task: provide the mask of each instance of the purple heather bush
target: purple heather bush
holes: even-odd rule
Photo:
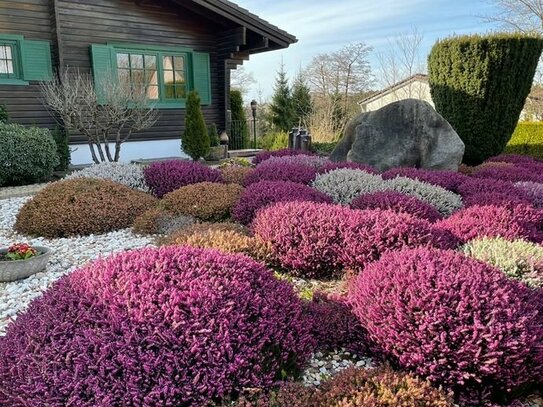
[[[502,162],[514,164],[524,164],[543,163],[542,161],[534,159],[534,158],[529,156],[516,154],[503,154],[487,159],[486,162]]]
[[[338,169],[355,169],[364,171],[371,174],[377,174],[377,170],[370,166],[365,164],[354,162],[334,162],[330,161],[319,169],[319,173],[324,173]]]
[[[263,151],[257,154],[253,160],[253,165],[257,165],[264,161],[265,161],[272,157],[296,156],[299,155],[307,155],[311,156],[315,154],[309,152],[305,152],[300,150],[286,149],[280,149],[282,150],[270,151]]]
[[[310,184],[315,178],[317,174],[317,169],[311,166],[293,163],[276,163],[270,160],[268,160],[258,165],[255,170],[246,176],[244,180],[244,187],[260,181],[290,181],[305,184]]]
[[[469,177],[456,171],[434,170],[411,168],[403,168],[395,168],[385,171],[382,175],[383,179],[392,179],[398,177],[405,177],[414,179],[447,189],[451,191],[456,192],[458,186]]]
[[[467,242],[472,239],[486,237],[503,237],[510,240],[519,239],[523,239],[538,243],[543,241],[543,211],[539,210],[527,205],[503,206],[486,205],[482,206],[475,206],[469,207],[457,212],[450,217],[437,223],[436,227],[448,230],[463,242]]]
[[[344,246],[340,256],[343,265],[348,268],[357,271],[364,269],[368,264],[379,259],[384,254],[390,251],[399,250],[408,247],[432,247],[446,249],[453,249],[459,246],[460,242],[453,234],[446,230],[435,228],[426,220],[420,219],[405,213],[398,213],[388,210],[367,210],[361,211],[353,210],[347,220],[347,225],[343,230]]]
[[[156,197],[161,198],[168,193],[187,185],[203,182],[223,182],[221,172],[196,162],[179,160],[169,160],[171,161],[154,162],[144,169],[145,182]]]
[[[272,157],[264,161],[267,163],[274,163],[278,165],[285,164],[291,164],[306,165],[318,169],[330,163],[328,158],[315,155],[295,155],[297,156],[292,156]]]
[[[527,167],[519,165],[504,167],[486,167],[475,171],[472,175],[472,177],[513,182],[536,182],[540,183],[543,182],[543,166],[535,164],[527,164]]]
[[[480,193],[469,195],[464,198],[464,207],[489,205],[500,206],[532,205],[532,200],[522,196],[525,194],[512,195],[501,193],[496,192],[490,193]]]
[[[398,213],[406,213],[422,219],[428,220],[430,222],[434,222],[443,218],[440,212],[431,205],[415,197],[397,192],[389,191],[371,193],[362,195],[352,201],[351,206],[354,209],[376,209],[391,210]]]
[[[530,198],[533,205],[539,208],[543,208],[543,183],[523,182],[519,182],[514,185]]]
[[[247,225],[251,223],[258,210],[262,208],[277,202],[304,201],[331,203],[332,201],[330,197],[308,186],[290,181],[261,181],[248,186],[241,195],[232,212],[233,219],[241,223]]]
[[[471,195],[495,193],[499,194],[508,195],[511,197],[517,197],[521,199],[529,199],[529,196],[521,190],[515,187],[514,183],[507,181],[479,178],[468,178],[467,180],[461,183],[458,187],[458,192],[464,199]]]
[[[277,279],[262,265],[243,255],[227,255],[217,251],[180,247],[142,249],[99,260],[61,279],[9,327],[6,336],[0,339],[0,405],[46,407],[67,406],[203,406],[236,394],[244,388],[268,388],[285,373],[289,374],[303,365],[313,350],[314,342],[310,334],[303,305],[289,284]]]
[[[472,403],[498,399],[511,394],[517,389],[541,378],[543,363],[543,330],[541,310],[543,304],[535,292],[522,284],[508,279],[498,270],[456,252],[433,249],[417,248],[387,254],[364,270],[351,285],[349,301],[369,336],[382,351],[401,367],[412,371],[463,395],[462,400]]]

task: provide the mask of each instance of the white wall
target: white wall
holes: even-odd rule
[[[190,158],[180,150],[181,140],[172,140],[140,141],[127,142],[123,143],[121,149],[121,162],[128,162],[139,159],[151,159],[175,157],[186,158]],[[70,145],[72,151],[71,156],[71,161],[72,165],[84,165],[93,163],[88,144],[84,144]],[[113,155],[114,145],[109,145]]]
[[[417,80],[410,83],[406,83],[401,87],[393,91],[367,103],[360,105],[363,112],[375,111],[391,103],[401,100],[412,98],[422,100],[427,102],[434,106],[434,104],[431,97],[429,84],[426,82]]]

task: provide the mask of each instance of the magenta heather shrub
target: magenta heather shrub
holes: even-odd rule
[[[370,174],[378,174],[377,170],[369,165],[360,163],[352,162],[334,162],[330,161],[330,162],[326,164],[320,168],[319,173],[323,173],[331,171],[338,169],[356,169],[364,171]]]
[[[464,198],[465,198],[471,195],[481,194],[496,193],[506,195],[513,197],[518,197],[523,200],[529,198],[528,195],[521,190],[515,187],[515,185],[511,182],[498,180],[479,178],[468,178],[467,180],[461,183],[458,187],[458,193]]]
[[[220,171],[211,168],[196,162],[180,160],[169,160],[171,161],[154,162],[144,169],[144,175],[145,181],[153,194],[159,198],[161,198],[166,194],[187,185],[203,182],[224,182]]]
[[[489,205],[498,206],[506,206],[527,205],[531,205],[532,201],[528,198],[524,198],[521,193],[519,196],[493,192],[495,193],[480,193],[469,195],[464,198],[464,207]]]
[[[501,237],[512,240],[517,239],[523,239],[538,243],[543,241],[543,211],[539,210],[527,205],[501,206],[486,205],[484,206],[474,206],[462,209],[454,214],[450,217],[437,223],[436,227],[448,230],[464,243],[475,238],[488,237]]]
[[[262,208],[277,202],[304,201],[331,203],[332,201],[330,197],[306,185],[301,184],[289,181],[261,181],[250,185],[244,190],[232,211],[232,215],[235,220],[243,224],[247,225],[251,223],[257,211]]]
[[[315,155],[295,155],[297,156],[292,156],[272,157],[267,160],[266,159],[266,163],[273,163],[277,165],[286,164],[293,164],[304,165],[312,167],[318,169],[331,162],[327,158]]]
[[[518,165],[505,167],[487,167],[476,170],[472,175],[472,177],[506,181],[513,182],[536,182],[540,183],[543,182],[543,166],[539,166],[536,164],[531,164],[526,167]]]
[[[311,278],[329,278],[337,275],[343,270],[340,256],[344,248],[344,232],[348,223],[348,219],[354,211],[348,208],[323,203],[303,202],[281,202],[264,208],[258,212],[252,224],[252,228],[256,238],[269,244],[271,248],[273,257],[278,264],[293,274]]]
[[[350,287],[350,301],[356,314],[376,345],[403,368],[409,369],[437,383],[466,394],[469,401],[475,402],[489,395],[493,398],[511,394],[517,388],[541,378],[543,363],[543,332],[542,317],[539,311],[543,305],[530,289],[520,283],[509,280],[496,269],[452,251],[419,248],[387,254],[360,273]]]
[[[313,293],[313,300],[307,304],[308,319],[311,323],[312,330],[312,334],[317,344],[317,348],[323,350],[336,350],[344,348],[358,354],[364,354],[368,352],[366,333],[357,318],[353,313],[351,308],[345,296],[334,296],[319,292]]]
[[[274,163],[273,161],[269,160],[258,165],[252,173],[248,174],[244,180],[244,187],[260,181],[290,181],[305,184],[309,184],[314,180],[317,173],[317,169],[307,165],[291,163]]]
[[[401,168],[395,168],[385,171],[382,175],[382,179],[392,179],[400,176],[414,179],[434,185],[439,186],[451,191],[456,192],[459,185],[469,178],[467,176],[455,171],[433,170],[403,167]]]
[[[502,162],[514,164],[524,164],[543,163],[542,161],[537,160],[532,157],[524,155],[514,154],[503,154],[487,159],[486,162]]]
[[[523,182],[519,182],[514,185],[529,197],[533,205],[540,208],[543,208],[543,183]]]
[[[351,207],[355,209],[376,209],[391,210],[398,213],[406,213],[422,219],[428,220],[430,222],[434,222],[443,218],[440,212],[431,205],[415,197],[400,193],[391,191],[384,191],[367,194],[364,194],[352,201]]]
[[[286,149],[280,149],[282,150],[270,151],[263,151],[258,153],[253,160],[253,164],[257,165],[266,160],[272,157],[297,156],[295,155],[315,155],[310,152],[305,152],[300,150]]]
[[[0,406],[26,405],[39,407],[52,406],[204,406],[250,387],[269,388],[281,374],[300,367],[311,354],[314,344],[305,321],[305,309],[289,284],[276,278],[262,265],[242,255],[226,255],[217,251],[180,247],[164,247],[128,252],[95,262],[61,279],[9,327],[6,337],[0,338]]]
[[[385,253],[395,250],[399,250],[408,247],[412,248],[425,246],[446,249],[453,249],[459,246],[460,242],[453,234],[446,230],[435,228],[426,220],[416,218],[406,213],[398,213],[387,210],[369,210],[355,211],[347,218],[347,226],[344,230],[344,246],[340,256],[343,265],[357,271],[361,270],[369,263],[378,259]]]

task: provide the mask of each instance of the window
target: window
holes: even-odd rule
[[[0,34],[0,85],[28,85],[30,81],[43,81],[52,79],[52,69],[50,49],[50,45],[48,41],[44,41],[28,40],[19,35],[5,34]]]
[[[112,76],[121,83],[144,89],[150,102],[154,102],[158,108],[177,108],[184,107],[188,92],[194,89],[198,91],[202,105],[211,104],[211,91],[209,54],[196,52],[187,49],[157,46],[141,46],[129,44],[122,44],[100,45],[96,44],[91,46],[94,80],[97,87],[97,94],[100,94],[100,83],[108,83]]]

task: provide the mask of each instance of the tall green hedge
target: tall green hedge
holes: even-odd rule
[[[536,158],[543,159],[543,122],[520,122],[518,125],[504,151],[504,153],[529,155]]]
[[[200,104],[200,97],[196,91],[191,91],[188,95],[186,103],[185,125],[185,129],[182,140],[182,150],[194,160],[197,160],[205,156],[209,153],[210,143],[208,132]]]
[[[512,135],[527,97],[530,91],[534,74],[543,48],[543,40],[537,37],[518,34],[494,34],[486,36],[470,36],[454,37],[439,41],[434,46],[429,57],[428,65],[431,94],[437,110],[454,128],[466,145],[464,162],[472,165],[480,163],[489,157],[501,153]]]

